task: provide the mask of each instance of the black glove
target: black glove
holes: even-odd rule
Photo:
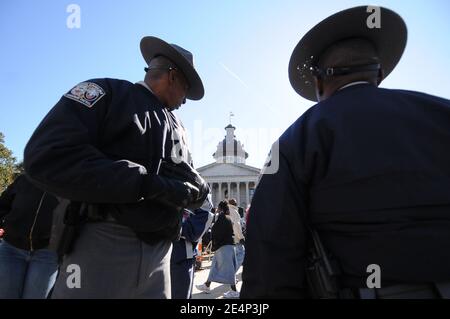
[[[199,189],[190,183],[188,182],[183,182],[178,180],[157,175],[151,177],[150,187],[148,191],[144,198],[158,201],[164,204],[178,208],[185,208],[196,199],[199,195]]]
[[[197,194],[193,198],[188,204],[185,208],[192,210],[196,209],[201,207],[203,203],[206,199],[210,191],[209,185],[206,182],[198,173],[197,171],[188,164],[184,162],[177,164],[172,163],[163,161],[160,167],[160,175],[183,182],[187,182],[198,190]]]

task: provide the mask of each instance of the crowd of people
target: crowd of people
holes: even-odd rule
[[[212,282],[230,285],[230,290],[224,293],[223,298],[239,298],[239,293],[236,287],[237,280],[236,275],[243,261],[245,254],[245,238],[243,234],[243,225],[244,217],[239,214],[236,200],[232,198],[228,201],[221,201],[218,206],[215,221],[211,228],[211,240],[212,244],[211,249],[214,254],[206,283],[196,286],[197,289],[205,293],[210,293],[210,286]]]

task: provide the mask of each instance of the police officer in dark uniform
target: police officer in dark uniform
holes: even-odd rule
[[[145,81],[133,84],[127,81],[107,78],[88,80],[77,85],[64,95],[39,125],[26,146],[24,160],[26,172],[33,182],[45,190],[76,203],[82,203],[79,213],[87,218],[73,244],[72,251],[65,256],[51,298],[170,298],[170,258],[172,246],[171,241],[177,239],[180,231],[183,208],[195,209],[201,206],[209,191],[206,183],[200,177],[197,184],[161,174],[165,162],[173,165],[191,162],[183,125],[172,111],[184,104],[186,99],[199,100],[204,96],[203,84],[193,65],[193,56],[189,51],[154,37],[144,37],[141,41],[141,51],[147,64]]]
[[[254,195],[247,230],[246,252],[241,298],[292,298],[313,297],[317,282],[312,280],[311,269],[316,269],[309,251],[325,252],[327,262],[322,270],[331,277],[339,290],[335,297],[364,298],[449,298],[450,261],[450,100],[418,92],[377,88],[381,81],[395,68],[406,46],[407,30],[402,18],[392,11],[384,8],[369,8],[364,6],[349,9],[331,16],[317,25],[304,36],[294,50],[289,65],[289,79],[295,91],[308,100],[319,101],[290,126],[273,146],[270,158]]]

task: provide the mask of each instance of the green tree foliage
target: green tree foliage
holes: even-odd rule
[[[16,163],[15,166],[15,174],[18,175],[25,173],[25,171],[23,161]]]
[[[12,151],[7,148],[4,144],[4,135],[0,131],[0,194],[4,191],[8,185],[12,183],[14,179],[16,174],[20,168],[20,163],[16,165],[16,159],[17,158],[13,157]]]

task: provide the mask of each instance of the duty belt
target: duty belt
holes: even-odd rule
[[[450,281],[442,282],[426,284],[418,284],[412,285],[406,284],[391,286],[383,288],[376,288],[370,289],[368,288],[358,289],[359,297],[361,299],[450,299]]]
[[[109,209],[105,207],[98,205],[89,204],[88,207],[88,211],[87,215],[88,219],[88,222],[117,222],[117,220],[109,213]]]

